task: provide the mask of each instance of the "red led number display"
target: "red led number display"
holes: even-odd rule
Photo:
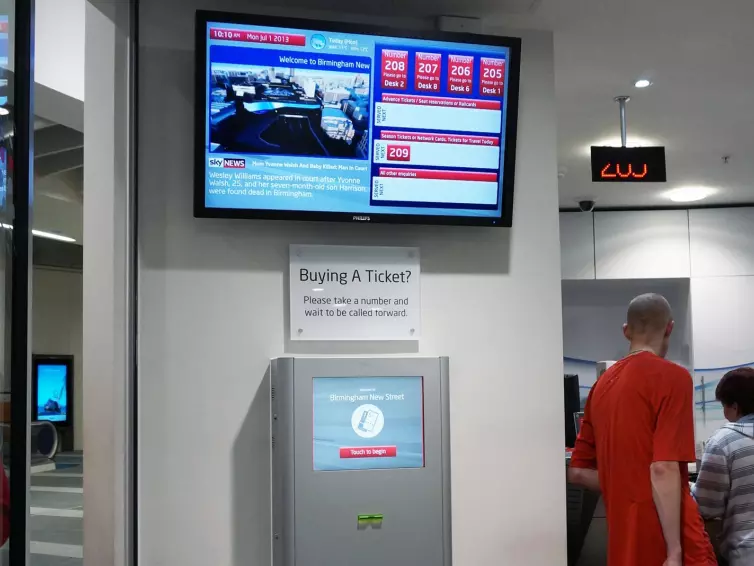
[[[622,167],[621,164],[615,164],[609,163],[601,170],[601,178],[606,179],[614,179],[618,178],[625,179],[631,178],[636,179],[641,179],[647,176],[648,170],[648,166],[645,162],[641,167],[638,167],[635,171],[631,163]]]
[[[382,72],[381,80],[383,89],[388,90],[406,90],[407,86],[408,70],[408,52],[399,50],[387,49],[383,49],[382,54],[382,64],[381,68]]]
[[[619,183],[654,183],[667,181],[667,176],[664,147],[639,147],[633,148],[594,146],[591,149],[592,182]]]

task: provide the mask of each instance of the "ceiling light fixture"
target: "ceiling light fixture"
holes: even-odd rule
[[[694,202],[702,200],[718,192],[718,189],[701,186],[687,186],[673,189],[662,194],[663,196],[674,202],[683,203]]]
[[[70,237],[55,233],[37,230],[32,230],[32,234],[37,237],[49,239],[69,243],[74,243],[77,241],[75,239]],[[13,226],[9,224],[0,224],[0,228],[11,230],[13,229]]]
[[[75,239],[70,237],[59,234],[44,231],[36,230],[32,230],[32,235],[39,237],[69,243],[75,243],[76,241]]]
[[[646,79],[640,79],[635,82],[634,86],[637,88],[646,88],[652,85],[652,82]]]

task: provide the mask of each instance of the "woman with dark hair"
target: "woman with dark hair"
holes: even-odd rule
[[[730,422],[712,436],[706,445],[697,481],[693,489],[693,494],[705,519],[723,519],[723,525],[720,551],[730,566],[754,566],[754,369],[745,367],[730,371],[721,380],[716,389],[716,399],[722,404],[725,417]]]

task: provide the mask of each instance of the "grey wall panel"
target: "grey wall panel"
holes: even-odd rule
[[[638,213],[634,211],[618,212],[595,212],[595,229],[596,278],[601,279],[637,279],[690,277],[688,222],[688,212],[684,210],[650,211]]]
[[[754,208],[732,208],[723,209],[689,210],[691,266],[691,276],[698,277],[754,276]]]
[[[595,253],[594,230],[594,218],[592,213],[574,212],[565,212],[560,214],[561,268],[562,279],[595,279]]]

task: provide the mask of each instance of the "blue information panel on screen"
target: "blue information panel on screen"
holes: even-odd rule
[[[314,470],[322,471],[407,468],[420,468],[424,466],[423,379],[419,377],[373,377],[333,378],[321,377],[313,379],[314,411],[314,437],[313,442]]]
[[[9,62],[9,17],[6,15],[0,15],[0,105],[6,105],[8,101],[8,78],[9,74],[8,70]]]
[[[204,174],[203,209],[288,211],[372,215],[410,215],[486,219],[491,224],[503,216],[507,109],[511,48],[500,45],[486,45],[213,22],[206,23]]]
[[[55,422],[64,422],[68,419],[67,380],[68,366],[63,364],[39,364],[37,371],[37,419]]]

